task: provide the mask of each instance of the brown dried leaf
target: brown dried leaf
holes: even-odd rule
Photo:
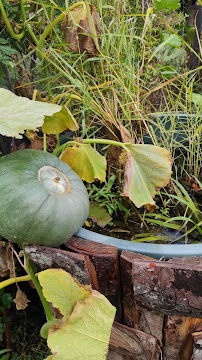
[[[128,129],[120,123],[119,122],[119,127],[121,138],[121,140],[125,143],[134,143],[134,139],[132,138],[130,133]]]
[[[29,302],[30,302],[27,298],[26,294],[23,292],[18,288],[15,299],[13,301],[16,305],[16,309],[19,310],[23,310],[27,307]]]
[[[61,27],[65,34],[65,38],[68,45],[68,49],[71,51],[79,52],[83,53],[85,51],[90,54],[94,54],[98,52],[94,39],[88,34],[92,34],[90,23],[89,21],[85,4],[83,6],[79,6],[68,12],[65,17],[61,24]],[[100,19],[99,15],[96,11],[96,9],[93,5],[89,4],[92,20],[96,34],[98,35],[101,33],[100,24]]]
[[[31,141],[30,149],[43,150],[43,138],[38,136],[36,133],[35,133]]]
[[[13,266],[12,254],[11,249],[5,246],[5,242],[0,241],[0,277],[2,277],[2,278],[8,275],[11,271]]]
[[[43,150],[43,137],[39,137],[36,133],[37,132],[27,131],[26,130],[26,135],[29,140],[31,141],[30,148],[30,149]],[[47,151],[52,153],[55,148],[57,141],[57,139],[55,135],[51,134],[46,136],[46,143]]]
[[[147,210],[148,208],[149,213],[151,213],[156,209],[156,205],[154,204],[146,204]]]

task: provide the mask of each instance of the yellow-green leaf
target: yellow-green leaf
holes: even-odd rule
[[[146,204],[155,204],[153,198],[155,195],[157,190],[162,187],[166,186],[169,181],[171,174],[171,161],[169,152],[166,149],[151,145],[133,144],[125,145],[129,151],[127,153],[127,157],[125,169],[125,181],[124,190],[122,195],[130,198],[138,208]]]
[[[49,269],[39,273],[38,276],[39,281],[43,289],[43,293],[45,298],[56,308],[58,308],[65,318],[69,316],[74,308],[78,300],[83,300],[89,295],[89,291],[86,290],[74,280],[70,274],[61,269]]]
[[[71,25],[76,27],[79,26],[80,22],[80,21],[85,20],[85,19],[87,15],[87,11],[85,3],[83,2],[82,6],[74,8],[74,9],[68,12],[69,22],[70,20]]]
[[[108,346],[112,325],[116,310],[104,296],[96,291],[92,291],[92,294],[87,297],[84,301],[77,303],[71,315],[60,327],[54,326],[50,329],[48,337],[48,345],[53,355],[52,360],[105,360],[108,350]]]
[[[52,116],[45,116],[44,123],[42,127],[42,131],[47,134],[58,134],[68,129],[69,129],[73,131],[77,130],[79,128],[77,123],[73,116],[69,110],[68,108],[62,107],[62,110],[58,113],[56,113]]]
[[[23,97],[17,96],[12,92],[2,88],[0,88],[0,134],[5,136],[14,137],[20,139],[25,130],[35,130],[43,124],[45,115],[50,116],[61,111],[62,107],[58,105],[46,103],[38,101],[33,101],[27,98]]]
[[[105,180],[106,174],[106,167],[107,165],[105,157],[101,155],[94,149],[88,144],[84,144],[78,143],[78,146],[69,147],[65,150],[61,156],[61,159],[69,165],[80,177],[80,178],[89,183],[91,183],[98,179],[102,182],[106,181]]]

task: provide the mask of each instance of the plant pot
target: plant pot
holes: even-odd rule
[[[202,256],[202,243],[196,244],[162,244],[140,243],[130,241],[116,238],[96,233],[83,228],[82,228],[77,231],[75,235],[86,240],[88,240],[100,243],[117,247],[119,251],[126,250],[133,252],[139,253],[158,259],[164,257],[167,259],[177,257],[198,256]]]
[[[195,114],[173,114],[166,113],[162,114],[154,114],[153,121],[149,125],[150,130],[152,135],[157,141],[159,146],[165,146],[165,142],[170,143],[172,142],[176,147],[187,147],[191,145],[195,141],[197,132],[200,137],[201,131],[199,128],[202,123],[202,116]],[[149,135],[147,133],[143,138],[145,144],[153,144]]]

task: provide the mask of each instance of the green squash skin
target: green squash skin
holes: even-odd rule
[[[21,150],[5,156],[0,159],[0,235],[12,242],[30,244],[34,244],[53,247],[62,244],[72,236],[83,224],[88,217],[89,209],[89,199],[87,191],[82,181],[76,173],[67,164],[51,154],[43,151],[42,150]],[[50,166],[57,169],[67,177],[71,185],[71,190],[67,193],[59,195],[49,191],[38,178],[38,170],[44,166]]]

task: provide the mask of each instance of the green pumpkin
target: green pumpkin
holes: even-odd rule
[[[21,150],[5,156],[0,159],[0,234],[9,241],[28,244],[35,244],[47,246],[57,246],[63,243],[73,235],[83,224],[88,217],[89,209],[89,200],[87,191],[82,181],[79,177],[67,164],[51,154],[43,151],[35,150]]]

